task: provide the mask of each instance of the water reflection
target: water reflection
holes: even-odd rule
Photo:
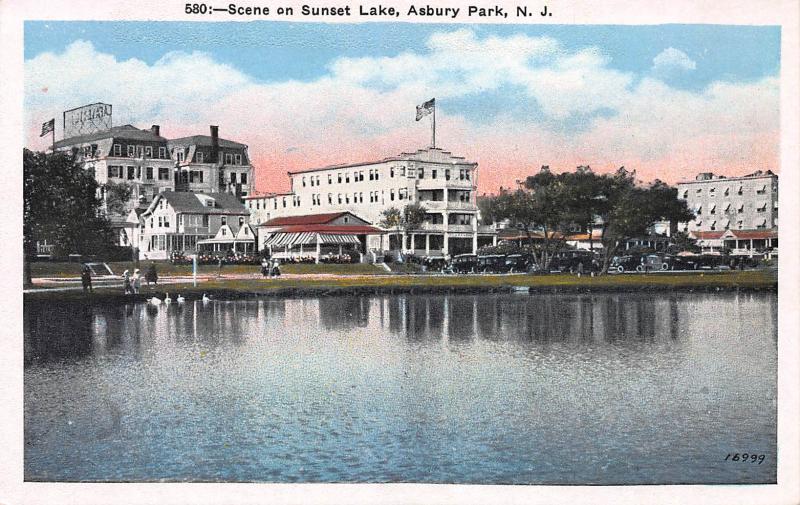
[[[466,343],[474,340],[549,343],[568,342],[573,343],[678,342],[681,336],[681,302],[687,295],[582,294],[554,296],[550,295],[511,296],[507,295],[356,297],[338,297],[203,303],[199,301],[158,307],[142,304],[88,306],[80,303],[49,304],[25,303],[25,362],[76,359],[91,355],[124,354],[137,358],[144,347],[153,348],[156,335],[167,336],[174,344],[240,345],[249,338],[268,331],[267,322],[277,323],[281,328],[312,324],[327,332],[361,329],[399,335],[412,342]],[[777,304],[774,299],[753,313],[753,294],[729,294],[731,305],[730,316],[746,324],[747,317],[769,326],[769,333],[777,335],[775,324]],[[711,301],[709,317],[715,318],[713,302],[721,295],[704,299],[702,295],[692,295],[695,307],[705,299]]]

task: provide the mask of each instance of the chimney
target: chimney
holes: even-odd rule
[[[219,138],[218,133],[219,127],[214,125],[210,125],[211,141],[211,159],[212,163],[219,163]]]
[[[160,126],[158,125],[152,125],[151,128],[151,132],[156,136],[160,136]]]

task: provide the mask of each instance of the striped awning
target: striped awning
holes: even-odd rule
[[[265,240],[264,245],[274,247],[283,247],[304,244],[316,244],[318,235],[320,244],[361,244],[357,236],[348,234],[319,234],[312,232],[288,233],[275,233]]]

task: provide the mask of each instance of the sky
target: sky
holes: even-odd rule
[[[210,124],[220,125],[220,137],[247,143],[256,172],[257,193],[288,189],[287,172],[341,163],[377,160],[430,145],[430,118],[415,122],[415,106],[436,97],[436,146],[479,163],[479,192],[496,192],[546,165],[559,172],[587,164],[600,173],[626,166],[644,181],[659,179],[674,183],[706,170],[731,176],[779,167],[780,27],[701,25],[624,26],[425,24],[396,23],[334,24],[261,21],[241,23],[129,22],[47,22],[25,22],[25,102],[26,144],[33,149],[46,149],[49,138],[39,138],[42,122],[57,118],[56,139],[61,139],[61,111],[100,101],[113,104],[113,123],[147,128],[157,123],[166,138],[208,133]]]

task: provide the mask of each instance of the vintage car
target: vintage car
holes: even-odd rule
[[[477,266],[476,271],[482,273],[501,273],[505,262],[505,255],[496,254],[494,255],[482,255],[477,257]]]
[[[503,273],[529,273],[537,270],[537,265],[534,257],[529,254],[510,254],[505,257],[505,261],[499,267],[499,271]]]
[[[453,257],[451,261],[451,266],[454,272],[459,273],[473,273],[477,271],[478,261],[478,256],[474,254],[461,254]]]

